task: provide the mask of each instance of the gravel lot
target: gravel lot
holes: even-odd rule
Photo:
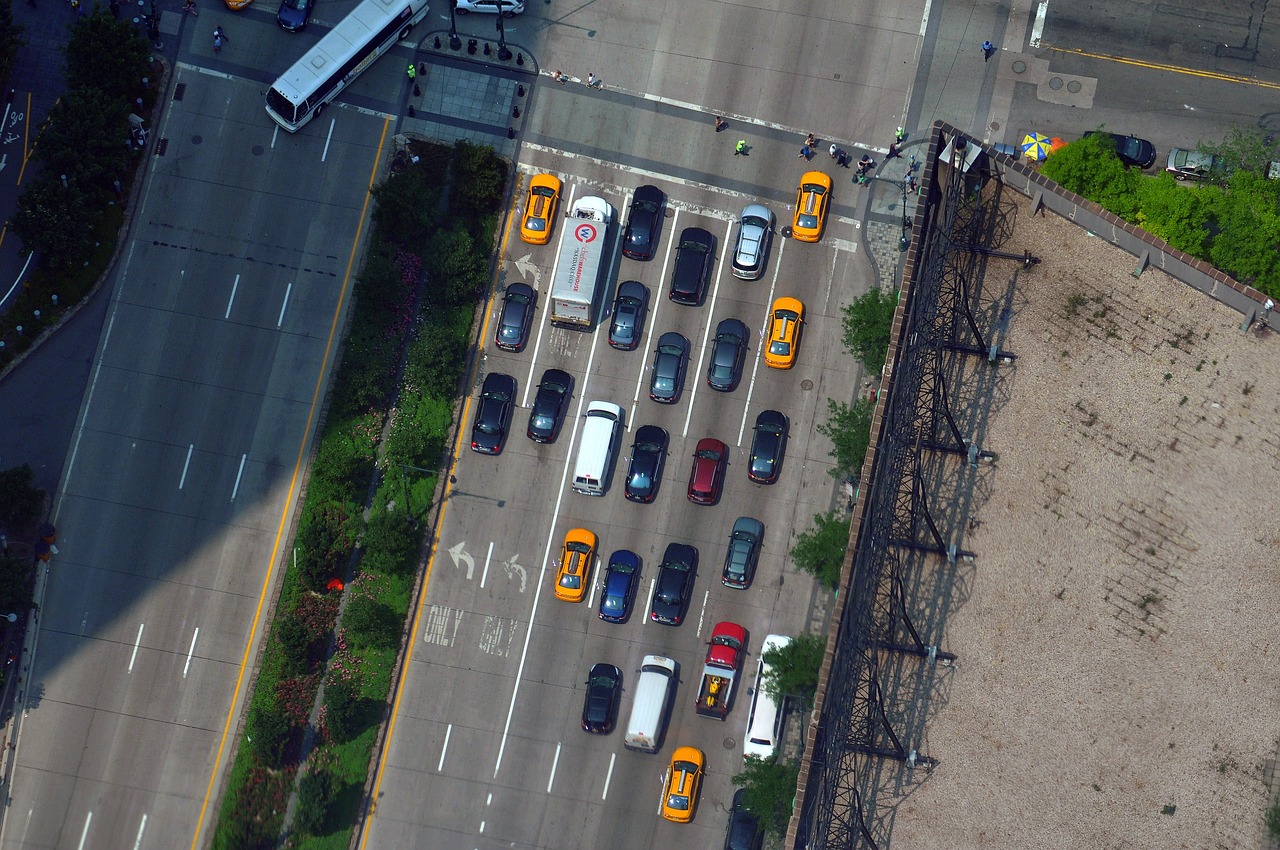
[[[1126,848],[1267,848],[1263,817],[1269,794],[1263,777],[1276,757],[1280,728],[1280,521],[1280,337],[1240,332],[1241,317],[1155,269],[1133,278],[1134,258],[1052,215],[1032,217],[1021,198],[1015,237],[1003,250],[1032,250],[1042,265],[1020,276],[1007,348],[1019,358],[1008,369],[983,447],[1000,455],[962,546],[976,552],[963,602],[950,613],[944,647],[960,657],[935,701],[920,751],[942,762],[898,800],[881,794],[880,807],[892,806],[892,848],[1006,848],[1010,850]],[[993,263],[988,275],[1012,275],[1015,263]]]

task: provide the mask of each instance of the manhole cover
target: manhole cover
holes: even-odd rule
[[[734,750],[737,746],[737,742],[735,738],[731,737],[726,737],[723,741],[722,746],[727,750]]]
[[[1055,91],[1060,90],[1063,86],[1063,80],[1059,77],[1052,77],[1049,81],[1049,87]]]
[[[198,135],[194,135],[191,140],[193,145],[197,145],[202,144],[203,140],[202,136]]]
[[[811,391],[814,385],[812,380],[806,379],[801,382],[801,388],[806,391]]]
[[[256,156],[261,156],[264,152],[264,147],[261,145],[254,145],[251,149],[252,154]]]
[[[1067,88],[1068,92],[1075,94],[1080,92],[1082,87],[1079,81],[1073,80],[1067,84]]]
[[[989,128],[994,131],[999,131],[1001,126],[1000,122],[994,121],[989,124]]]
[[[1015,73],[1022,74],[1026,72],[1027,68],[1025,61],[1019,59],[1014,61],[1011,66]]]

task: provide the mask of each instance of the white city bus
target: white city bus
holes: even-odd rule
[[[364,0],[275,82],[267,95],[266,110],[273,119],[289,132],[295,132],[315,116],[324,104],[330,101],[398,40],[408,37],[412,27],[424,18],[428,11],[427,0]]]

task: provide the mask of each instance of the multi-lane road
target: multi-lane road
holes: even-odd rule
[[[365,847],[488,847],[713,846],[720,841],[741,749],[747,693],[724,724],[693,715],[693,679],[713,623],[731,619],[749,628],[750,670],[764,634],[805,629],[815,589],[786,559],[796,534],[833,502],[827,443],[815,431],[830,398],[849,400],[857,390],[852,360],[840,351],[839,308],[894,270],[871,265],[866,238],[897,186],[858,189],[822,154],[810,165],[795,157],[805,131],[849,147],[885,144],[900,123],[914,130],[941,116],[997,142],[1034,128],[1069,135],[1101,123],[1169,145],[1189,145],[1236,120],[1268,126],[1256,94],[1274,88],[1266,28],[1220,14],[1220,4],[1185,2],[1178,13],[1203,36],[1130,2],[1122,29],[1062,3],[1010,17],[995,4],[917,2],[783,8],[703,5],[532,7],[507,32],[547,69],[604,79],[604,91],[537,82],[526,104],[519,172],[551,171],[564,177],[566,195],[601,194],[623,213],[636,186],[654,182],[670,197],[660,253],[647,264],[615,258],[605,302],[619,280],[640,279],[654,295],[644,345],[636,352],[615,352],[596,334],[552,330],[544,320],[555,246],[533,248],[504,233],[500,284],[523,278],[541,295],[534,341],[518,356],[490,346],[493,303],[487,309],[480,371],[514,375],[524,404],[545,367],[566,368],[576,379],[571,418],[556,444],[540,447],[522,437],[526,410],[517,411],[507,451],[495,459],[462,452],[446,502]],[[233,16],[210,3],[199,19],[170,17],[165,40],[178,45],[173,94],[156,129],[169,147],[155,159],[115,272],[113,297],[56,500],[60,552],[50,569],[16,731],[1,847],[182,847],[204,838],[280,556],[367,210],[366,189],[382,162],[405,96],[406,45],[366,73],[337,108],[294,137],[276,131],[261,108],[264,87],[353,2],[321,4],[312,31],[295,38],[279,31],[266,5]],[[625,671],[624,720],[640,656],[660,651],[681,661],[682,675],[664,751],[655,757],[624,751],[619,734],[588,736],[578,726],[586,669],[603,660]],[[761,201],[786,225],[799,174],[814,167],[837,176],[834,211],[817,246],[777,238],[763,279],[744,283],[727,272],[733,220],[747,202]],[[626,547],[644,559],[638,610],[624,626],[597,620],[598,586],[577,606],[551,597],[552,564],[565,531],[582,525],[599,535],[602,555]],[[774,296],[801,297],[810,316],[795,370],[766,369],[755,337],[742,384],[731,394],[712,393],[703,382],[708,331],[731,315],[758,332]],[[572,493],[565,482],[587,400],[622,404],[627,426],[611,492],[595,499]],[[696,545],[702,557],[688,620],[676,629],[647,623],[643,613],[663,548],[672,540]],[[693,309],[666,301],[674,238],[687,225],[717,236],[717,262],[704,304]],[[707,753],[708,775],[694,824],[678,827],[658,817],[659,783],[673,747],[692,743]],[[657,503],[635,506],[620,495],[631,435],[643,423],[661,424],[673,438]],[[743,463],[755,414],[768,407],[789,415],[793,434],[778,485],[749,483]],[[672,329],[694,344],[687,388],[677,406],[654,405],[645,392],[654,337]],[[718,582],[729,527],[743,514],[765,522],[764,556],[751,590],[732,591]],[[732,448],[725,495],[715,507],[693,506],[683,495],[694,441],[715,435]],[[215,58],[203,32],[224,24],[230,44]],[[459,26],[483,37],[491,19],[473,16]],[[976,46],[988,37],[1001,49],[988,66]],[[1034,79],[1013,69],[1012,56],[1027,56]],[[735,139],[749,139],[750,156],[732,156]],[[710,115],[728,115],[729,129],[717,135]],[[415,38],[444,21],[437,8]]]

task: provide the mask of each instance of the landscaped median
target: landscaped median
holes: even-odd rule
[[[248,711],[222,799],[212,845],[229,850],[276,847],[283,837],[292,848],[345,848],[349,845],[390,691],[417,575],[418,557],[442,459],[447,459],[460,380],[465,369],[475,308],[488,280],[508,168],[491,150],[461,143],[451,148],[412,143],[418,158],[374,189],[373,228],[365,264],[354,286],[352,315],[284,575]]]

